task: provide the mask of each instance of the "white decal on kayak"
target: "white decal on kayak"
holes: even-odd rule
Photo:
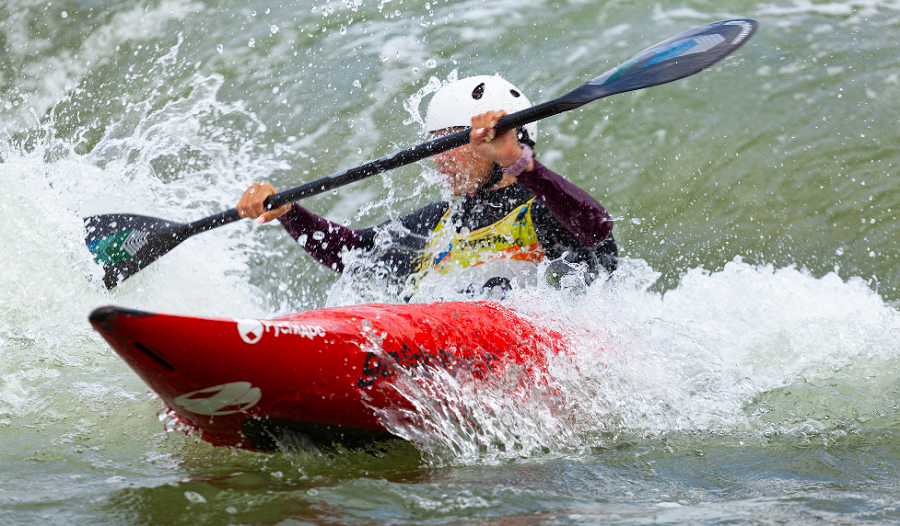
[[[259,320],[251,319],[238,319],[236,320],[240,337],[248,344],[255,344],[260,340],[264,332],[264,328],[262,324]]]
[[[232,414],[248,410],[258,403],[261,398],[261,390],[252,386],[249,382],[234,382],[204,389],[185,394],[175,398],[174,403],[187,411],[197,414],[204,415],[219,416]]]
[[[322,326],[301,324],[285,321],[275,321],[248,319],[235,319],[240,336],[247,344],[254,344],[258,342],[265,333],[273,333],[276,337],[282,334],[296,335],[312,339],[318,336],[320,337],[325,336],[326,332]]]

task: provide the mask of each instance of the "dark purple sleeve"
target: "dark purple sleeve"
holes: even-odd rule
[[[359,230],[353,230],[327,220],[310,212],[296,203],[293,203],[291,210],[278,219],[286,231],[318,262],[337,272],[342,272],[344,268],[340,255],[343,249],[355,249],[358,245]]]
[[[535,159],[534,168],[531,172],[524,172],[517,177],[518,182],[535,194],[558,221],[577,239],[587,247],[594,247],[606,239],[612,230],[613,223],[611,217],[600,203],[586,192],[580,188],[544,166]]]

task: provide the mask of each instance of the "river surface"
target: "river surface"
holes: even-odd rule
[[[0,480],[0,523],[77,525],[374,524],[900,524],[900,181],[900,2],[893,0],[654,1],[552,0],[274,0],[0,0]],[[717,20],[744,17],[759,20],[760,30],[741,50],[703,73],[666,85],[605,99],[539,123],[537,157],[596,196],[616,218],[615,233],[622,259],[615,277],[578,294],[539,289],[514,294],[508,304],[553,329],[570,331],[579,353],[552,372],[559,400],[459,397],[482,434],[440,433],[370,451],[259,454],[212,447],[159,421],[162,403],[87,324],[91,309],[108,304],[168,313],[265,319],[305,309],[380,299],[379,291],[315,265],[278,226],[241,222],[195,236],[110,292],[84,245],[83,217],[118,211],[187,222],[229,209],[252,181],[266,180],[283,190],[420,143],[419,124],[431,87],[451,77],[499,72],[537,103],[554,98],[677,32]],[[440,198],[429,162],[424,161],[304,201],[311,210],[352,227],[371,226]],[[479,413],[490,404],[504,408],[502,419]]]

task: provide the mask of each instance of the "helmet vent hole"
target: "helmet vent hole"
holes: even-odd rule
[[[511,88],[510,93],[514,98],[517,98],[521,96],[521,94],[517,91]]]
[[[485,87],[485,83],[481,83],[473,90],[472,94],[472,98],[476,100],[480,100],[483,96]]]

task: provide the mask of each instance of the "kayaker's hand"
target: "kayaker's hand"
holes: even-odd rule
[[[275,189],[270,183],[266,182],[262,183],[254,182],[244,193],[236,207],[241,217],[248,218],[255,218],[259,224],[265,223],[278,218],[290,211],[292,205],[288,204],[277,209],[266,211],[264,207],[264,203],[266,198],[278,192]]]
[[[516,130],[508,130],[496,136],[493,129],[501,117],[507,115],[507,111],[497,110],[477,115],[472,118],[472,130],[470,134],[470,143],[478,154],[505,168],[514,164],[522,154],[522,149],[519,145]],[[533,161],[525,171],[533,169]]]

